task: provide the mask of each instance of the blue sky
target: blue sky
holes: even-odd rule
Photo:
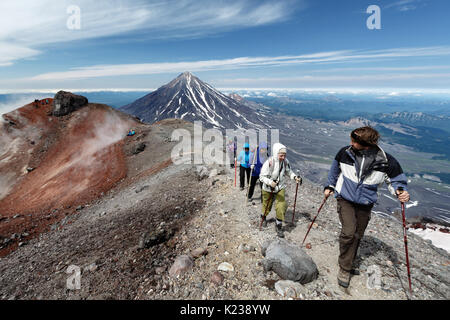
[[[156,88],[169,81],[183,71],[190,71],[212,85],[221,88],[363,88],[392,90],[406,88],[421,90],[450,90],[450,19],[450,1],[444,0],[339,0],[218,1],[186,0],[182,1],[56,0],[18,0],[0,2],[0,91],[38,89],[79,89]],[[371,5],[378,5],[381,10],[381,30],[368,30],[366,22],[370,15],[365,10]],[[72,30],[67,27],[67,22],[73,15],[68,9],[72,4],[80,9],[80,29]]]

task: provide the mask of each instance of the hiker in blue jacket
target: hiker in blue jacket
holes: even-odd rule
[[[251,201],[257,181],[259,181],[260,172],[262,167],[264,163],[267,159],[269,155],[268,152],[267,143],[265,142],[261,142],[259,146],[257,147],[256,152],[256,156],[252,156],[252,162],[254,159],[254,163],[251,164],[250,168],[252,169],[252,173],[250,183],[248,195],[248,201]],[[262,183],[260,180],[260,186],[262,191]],[[262,196],[261,198],[261,203],[262,201]]]
[[[331,166],[328,176],[328,182],[324,189],[324,195],[327,199],[333,192],[337,200],[337,210],[342,227],[339,239],[339,256],[338,260],[339,270],[337,279],[340,286],[348,288],[351,274],[359,274],[358,270],[353,267],[354,262],[360,242],[371,217],[371,210],[377,200],[377,187],[385,181],[390,192],[402,202],[407,202],[410,198],[407,189],[407,179],[400,165],[396,159],[378,146],[379,134],[374,128],[367,126],[355,129],[351,133],[351,145],[342,148],[337,154]]]
[[[251,158],[252,154],[250,152],[250,148],[249,143],[245,143],[243,149],[240,153],[236,160],[240,162],[240,190],[244,190],[245,185],[244,181],[245,177],[246,174],[247,177],[247,184],[249,184],[250,175],[251,167],[250,169]]]

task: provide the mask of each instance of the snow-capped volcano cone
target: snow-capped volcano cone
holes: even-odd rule
[[[264,125],[260,119],[260,115],[256,111],[241,103],[218,91],[189,72],[184,72],[167,84],[128,105],[122,107],[121,110],[134,115],[150,123],[158,121],[167,118],[180,118],[189,121],[202,121],[205,127],[212,127],[224,129],[229,128],[258,128]]]

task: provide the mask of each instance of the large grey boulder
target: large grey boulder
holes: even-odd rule
[[[300,282],[302,285],[312,281],[318,277],[318,270],[316,265],[312,259],[297,245],[292,244],[283,239],[277,239],[270,242],[265,242],[262,246],[262,253],[265,258],[262,262],[265,271],[267,272],[271,270],[278,274],[282,279],[296,281]]]
[[[59,91],[55,96],[53,102],[53,109],[52,114],[55,116],[63,116],[73,112],[88,104],[88,99],[83,96],[73,94],[69,92]]]
[[[198,181],[200,181],[209,177],[209,172],[207,167],[203,166],[197,166],[196,169],[196,174]]]

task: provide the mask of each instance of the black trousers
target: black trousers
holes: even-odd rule
[[[250,173],[251,169],[249,168],[244,168],[241,164],[240,166],[240,188],[244,188],[245,186],[244,180],[245,178],[245,174],[247,177],[247,186],[249,183],[250,177]]]
[[[252,198],[257,181],[259,181],[259,176],[252,176],[250,180],[250,185],[248,195],[249,200],[251,198]],[[262,182],[260,182],[260,185],[262,191]]]
[[[337,209],[342,227],[339,239],[339,255],[338,262],[341,268],[347,271],[351,270],[360,242],[364,235],[365,230],[371,217],[371,210],[373,205],[366,206],[353,203],[341,198],[337,198]]]

